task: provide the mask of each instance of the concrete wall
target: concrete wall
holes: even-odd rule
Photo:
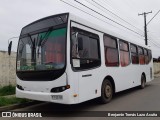
[[[156,74],[160,72],[160,63],[154,63],[154,73]]]
[[[8,84],[15,85],[16,85],[16,73],[15,75],[16,67],[16,53],[14,52],[13,51],[10,57],[8,54],[8,52],[4,51],[0,51],[0,87],[3,86],[10,85]]]

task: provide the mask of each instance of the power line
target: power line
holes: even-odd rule
[[[99,20],[112,26],[116,28],[118,28],[118,27],[111,24],[107,22],[106,21],[99,18],[83,10],[79,8],[74,6],[75,5],[71,5],[71,4],[64,1],[65,0],[59,0],[62,2],[68,5],[81,11],[82,12],[83,12]],[[137,37],[141,38],[138,36],[137,36]],[[120,27],[119,29],[121,29]],[[138,33],[137,35],[139,35]],[[144,37],[143,35],[142,37]]]
[[[124,12],[122,12],[122,9],[119,8],[119,5],[117,7],[116,2],[114,0],[113,1],[112,0],[99,0],[100,3],[102,3],[102,6],[104,3],[105,5],[109,5],[114,10],[118,12],[121,12],[121,14],[124,14]],[[134,23],[138,21],[134,17],[132,17],[129,15],[129,16],[126,16],[128,20],[128,19]],[[130,4],[127,4],[127,7],[130,8],[133,6],[135,7],[135,5],[132,4],[132,6],[130,6]],[[139,28],[140,30],[141,28]],[[125,1],[122,1],[125,2]],[[142,30],[141,31],[143,32]],[[103,2],[102,1],[103,1]],[[114,6],[113,5],[114,5]],[[113,6],[113,7],[112,6]],[[128,13],[128,12],[127,12]]]
[[[155,40],[153,39],[155,38],[153,34],[149,33],[151,34],[148,36],[151,42],[151,39],[153,44],[154,42],[154,45],[160,47],[160,43],[159,43]]]
[[[113,27],[117,27],[116,28],[118,27],[112,25],[113,24],[110,24],[107,22],[89,13],[85,11],[80,9],[81,8],[75,7],[75,6],[68,3],[62,0],[59,0],[62,2],[68,5],[81,11],[99,20],[113,26]],[[160,48],[160,46],[159,46],[154,42],[150,40],[149,40],[153,45],[159,48]],[[138,36],[137,35],[137,37],[138,37]]]
[[[152,38],[157,38],[152,34],[150,32],[150,34],[149,38],[154,39]],[[160,45],[160,43],[157,42],[159,41],[153,40],[157,43],[156,44]]]
[[[115,26],[109,23],[102,19],[100,19],[100,18],[93,15],[83,10],[78,7],[74,7],[77,5],[72,5],[73,3],[72,4],[65,2],[67,1],[61,0],[60,1],[76,9],[80,10],[80,11],[85,13],[99,20],[112,26],[119,29],[123,29],[122,28]],[[138,33],[137,36],[138,37],[141,39],[141,37],[143,37],[145,36],[141,36],[140,38],[140,35]]]
[[[147,24],[147,25],[157,16],[160,11],[160,9],[152,18]],[[154,41],[155,44],[154,45],[158,47],[160,48],[159,45],[160,47],[160,44],[158,42]],[[152,41],[153,41],[153,40],[152,39]]]
[[[85,11],[84,11],[79,8],[75,7],[75,6],[68,3],[62,0],[59,1],[61,1],[68,5],[77,9],[93,17],[97,19],[110,25],[112,24],[110,24],[107,22],[101,19],[98,19],[100,18],[93,16],[95,15],[90,14]],[[160,46],[157,46],[157,44],[151,41],[154,46],[160,47]],[[118,27],[112,25],[113,27],[117,27],[116,28]],[[138,36],[137,35],[137,37],[138,37]]]
[[[153,44],[160,48],[160,45],[155,42],[156,41],[150,40],[152,43],[155,43]]]
[[[149,41],[153,43],[152,44],[156,45],[155,46],[160,48],[160,44],[155,40],[151,37],[149,35]]]
[[[17,38],[19,38],[19,36],[15,37],[12,37],[8,39],[8,46],[10,41],[11,40]]]
[[[147,24],[147,25],[157,16],[160,11],[160,9],[153,17]]]
[[[101,7],[109,12],[123,21],[135,28],[141,31],[143,30],[141,30],[127,21],[122,18],[116,14],[106,8],[94,0],[92,0],[92,1]],[[93,5],[96,7],[95,5],[91,3]],[[87,2],[88,2],[88,1],[87,0]]]
[[[115,23],[121,26],[122,27],[123,27],[141,36],[144,37],[144,36],[133,30],[115,21],[111,19],[100,13],[87,6],[80,2],[76,0],[73,0],[76,2],[87,8],[96,13],[102,16]]]
[[[82,12],[83,12],[101,21],[110,25],[114,27],[117,27],[113,25],[95,16],[79,8],[74,6],[75,5],[71,5],[71,4],[64,1],[65,0],[59,0],[62,2],[68,5],[81,11]]]
[[[155,43],[151,40],[149,40],[153,45],[159,48],[160,48],[160,46]]]
[[[101,9],[99,7],[97,7],[97,5],[93,4],[94,1],[92,2],[91,1],[85,0],[86,2],[90,3],[92,5],[97,8],[101,10],[106,13],[106,11],[105,11],[106,9],[104,10],[104,8],[103,9]],[[107,10],[108,12],[110,12]],[[101,7],[100,5],[99,6]],[[102,7],[103,7],[103,6]],[[117,17],[117,16],[116,17]]]
[[[157,41],[151,38],[149,39],[152,41],[157,45],[155,46],[159,46],[160,48],[160,44],[156,42]]]

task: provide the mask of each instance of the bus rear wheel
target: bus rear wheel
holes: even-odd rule
[[[142,75],[141,78],[141,83],[140,88],[143,89],[145,88],[146,84],[146,79],[144,75]]]
[[[110,81],[109,80],[105,80],[102,85],[101,92],[100,102],[104,104],[109,103],[111,100],[113,96],[113,87]]]

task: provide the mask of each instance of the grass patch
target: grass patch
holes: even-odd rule
[[[15,94],[15,88],[17,87],[10,85],[8,85],[10,86],[0,87],[0,96],[13,95]]]
[[[8,97],[0,97],[0,107],[5,106],[11,105],[14,104],[21,104],[31,101],[31,100],[26,99],[22,99],[14,97],[6,98]]]

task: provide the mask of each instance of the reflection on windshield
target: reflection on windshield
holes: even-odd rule
[[[19,45],[18,52],[17,67],[17,71],[34,71],[53,70],[60,69],[64,68],[65,64],[65,46],[66,32],[66,28],[60,28],[62,29],[52,30],[50,29],[46,32],[41,33],[23,38],[20,40]]]

